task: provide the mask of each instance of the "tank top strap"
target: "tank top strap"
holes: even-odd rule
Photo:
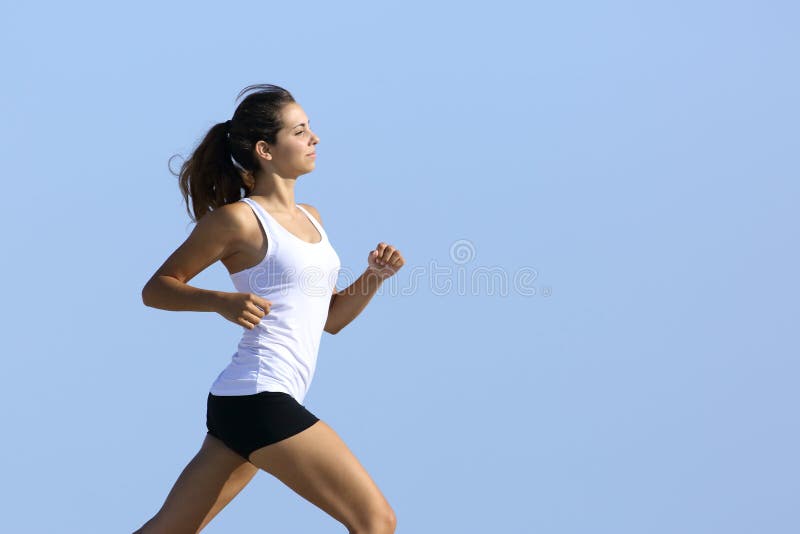
[[[274,237],[276,232],[272,225],[273,225],[271,217],[258,205],[258,203],[247,197],[244,197],[239,200],[248,204],[254,212],[265,232],[268,242],[274,242]]]
[[[296,204],[299,209],[305,213],[311,222],[318,231],[323,241],[327,240],[327,235],[323,227],[311,213],[300,205]]]

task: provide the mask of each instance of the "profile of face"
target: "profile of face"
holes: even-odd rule
[[[274,145],[261,140],[255,146],[256,155],[262,167],[269,172],[274,172],[283,177],[296,177],[310,172],[315,168],[316,158],[316,146],[319,141],[318,136],[311,130],[307,116],[300,105],[296,103],[288,103],[281,109],[281,128],[277,134]]]

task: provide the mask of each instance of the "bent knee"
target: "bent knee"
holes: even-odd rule
[[[375,511],[365,518],[363,524],[349,529],[349,534],[392,534],[396,531],[397,520],[393,510],[389,507]]]

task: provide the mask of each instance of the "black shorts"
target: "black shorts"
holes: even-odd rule
[[[317,422],[319,418],[309,411],[292,396],[283,392],[264,391],[256,394],[246,395],[220,396],[208,393],[206,425],[209,434],[217,438],[249,462],[249,454],[262,447],[282,440],[301,432]]]

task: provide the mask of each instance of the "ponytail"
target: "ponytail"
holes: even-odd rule
[[[247,197],[251,189],[245,182],[242,175],[232,161],[229,147],[228,128],[229,122],[216,124],[212,127],[190,157],[182,165],[178,176],[180,189],[190,217],[195,222],[208,212],[221,206],[241,199],[243,188]],[[190,201],[191,196],[191,208],[193,212],[189,211]]]
[[[180,189],[190,218],[195,222],[210,211],[250,195],[255,185],[254,174],[257,169],[257,163],[253,154],[255,144],[261,139],[273,144],[282,125],[280,119],[281,108],[295,99],[285,89],[270,84],[250,85],[241,91],[237,99],[249,91],[255,91],[239,104],[232,119],[215,125],[208,132],[189,158],[185,160],[177,174]]]

